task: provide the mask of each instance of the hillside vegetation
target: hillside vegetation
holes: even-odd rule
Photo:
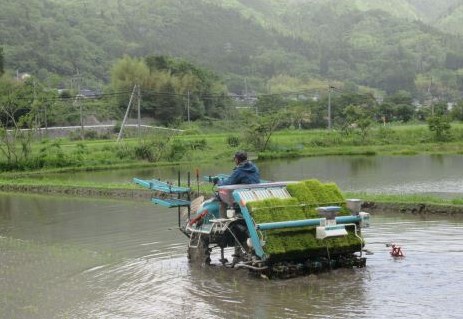
[[[437,2],[406,0],[383,1],[375,0],[337,1],[218,0],[142,0],[138,1],[120,0],[83,1],[65,0],[1,0],[0,23],[0,45],[3,49],[5,70],[31,73],[50,87],[71,87],[78,73],[84,87],[100,87],[109,82],[109,71],[114,62],[126,55],[137,57],[160,55],[180,57],[213,70],[224,78],[229,91],[240,93],[247,89],[258,92],[266,92],[288,80],[305,83],[311,79],[348,82],[393,93],[399,89],[406,90],[423,100],[429,92],[436,97],[451,99],[459,97],[463,84],[461,78],[463,63],[463,40],[459,37],[440,30],[451,30],[456,34],[460,28],[461,1],[451,0]]]

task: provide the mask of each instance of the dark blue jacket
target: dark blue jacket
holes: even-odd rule
[[[218,182],[218,186],[224,185],[247,184],[255,184],[260,183],[260,176],[259,169],[252,162],[248,161],[244,161],[235,167],[231,175],[226,179]]]

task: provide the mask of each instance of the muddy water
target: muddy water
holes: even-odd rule
[[[463,318],[463,309],[460,302],[463,288],[463,218],[422,217],[402,215],[373,215],[371,222],[372,226],[364,231],[368,247],[374,254],[368,256],[367,267],[363,269],[342,270],[296,279],[271,281],[249,277],[246,272],[216,267],[203,268],[190,265],[186,257],[187,238],[176,229],[176,212],[143,202],[93,200],[0,194],[0,318],[227,318]],[[395,260],[389,254],[388,242],[400,243],[407,257]]]
[[[258,162],[262,178],[269,180],[297,180],[315,178],[325,182],[329,181],[337,183],[343,191],[396,194],[400,193],[431,193],[446,196],[459,196],[463,191],[463,155],[417,155],[412,156],[340,156],[318,157],[268,161]],[[131,182],[133,177],[146,178],[176,179],[178,170],[182,173],[182,180],[186,180],[188,170],[193,175],[197,167],[185,165],[173,167],[155,167],[151,168],[65,174],[54,176],[61,179],[107,182]],[[218,173],[227,173],[231,170],[233,163],[229,161],[210,164],[203,164],[198,167],[201,175],[214,175]],[[192,183],[195,184],[195,177],[192,176]]]

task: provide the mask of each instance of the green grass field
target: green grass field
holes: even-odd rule
[[[132,184],[82,182],[77,180],[69,181],[55,180],[46,176],[52,173],[130,168],[137,168],[179,164],[184,163],[204,163],[231,158],[236,150],[243,149],[260,159],[313,156],[340,155],[404,155],[427,154],[463,154],[463,123],[452,123],[451,138],[445,142],[435,142],[432,134],[425,124],[408,125],[378,126],[373,128],[364,141],[356,134],[346,134],[340,131],[314,130],[284,130],[275,132],[272,136],[267,150],[259,152],[246,143],[242,133],[237,130],[217,133],[202,134],[197,130],[187,131],[183,134],[172,136],[164,134],[145,136],[141,138],[125,138],[119,143],[115,140],[93,140],[75,141],[67,139],[51,140],[45,139],[34,141],[30,146],[30,151],[27,161],[41,161],[41,168],[36,168],[25,165],[14,168],[8,167],[5,152],[5,145],[0,145],[3,151],[0,155],[0,188],[8,190],[9,185],[20,191],[22,187],[65,189],[83,188],[132,190],[139,188]],[[423,203],[453,205],[463,205],[463,200],[413,195],[344,194],[348,198],[358,197],[368,201],[399,203]],[[200,184],[200,192],[209,194],[211,185]],[[15,145],[19,152],[21,145]]]

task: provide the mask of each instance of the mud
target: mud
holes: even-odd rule
[[[138,190],[124,189],[103,189],[87,187],[73,187],[49,186],[27,185],[0,185],[0,191],[6,192],[23,193],[43,194],[52,195],[62,195],[84,197],[96,197],[120,199],[143,200],[149,199],[156,195],[151,191],[143,189]]]

